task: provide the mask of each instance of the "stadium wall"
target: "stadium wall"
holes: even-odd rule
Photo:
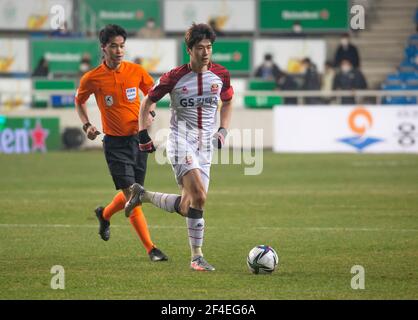
[[[273,114],[272,110],[249,110],[238,108],[234,111],[227,141],[227,144],[231,144],[235,148],[250,148],[255,146],[257,148],[273,148]],[[81,124],[75,109],[57,109],[49,108],[47,109],[32,109],[20,110],[18,109],[11,111],[4,115],[8,117],[32,117],[37,118],[52,117],[56,117],[60,119],[60,128],[61,134],[68,128],[81,128]],[[161,144],[168,133],[168,127],[171,114],[169,109],[157,109],[157,114],[151,130],[151,136],[155,137],[156,144]],[[98,108],[90,107],[88,111],[90,121],[102,132],[100,113]],[[99,138],[93,141],[86,139],[81,148],[101,148],[101,139],[99,135]]]

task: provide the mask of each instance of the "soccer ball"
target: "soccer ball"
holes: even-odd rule
[[[255,274],[268,274],[273,272],[276,268],[279,262],[279,258],[277,254],[273,248],[269,246],[265,245],[260,245],[253,248],[249,253],[247,259],[247,265],[250,271]]]

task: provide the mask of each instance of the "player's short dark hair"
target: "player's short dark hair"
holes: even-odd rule
[[[100,31],[99,36],[100,44],[105,45],[111,41],[111,39],[117,36],[122,36],[125,41],[127,37],[127,33],[125,29],[118,25],[114,24],[108,24]]]
[[[197,43],[198,43],[204,39],[209,39],[213,45],[216,39],[216,35],[212,28],[208,25],[203,23],[199,24],[193,23],[191,27],[186,31],[185,36],[185,41],[186,45],[190,50]]]

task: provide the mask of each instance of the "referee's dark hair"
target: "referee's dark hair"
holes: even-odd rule
[[[125,29],[118,25],[114,24],[108,24],[101,30],[99,34],[99,38],[101,45],[105,46],[111,39],[117,36],[122,36],[125,41],[127,37],[127,33]]]
[[[198,43],[204,39],[209,39],[213,45],[216,39],[216,35],[212,28],[208,25],[203,23],[199,24],[193,23],[191,27],[186,31],[185,36],[185,41],[187,48],[192,49],[193,46],[197,43]]]

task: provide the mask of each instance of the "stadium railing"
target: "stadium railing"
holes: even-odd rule
[[[254,97],[263,101],[282,101],[274,104],[287,104],[285,98],[292,98],[296,101],[295,105],[305,105],[310,104],[305,102],[305,98],[323,98],[325,102],[315,104],[321,104],[340,105],[342,98],[353,97],[355,104],[379,105],[386,104],[397,104],[414,105],[418,104],[418,90],[352,90],[324,91],[303,91],[299,90],[285,91],[249,90],[236,92],[235,95],[241,97]],[[30,91],[14,90],[4,91],[0,92],[0,111],[4,111],[3,101],[6,99],[16,99],[23,96],[28,96],[33,97],[41,95],[46,98],[50,97],[47,107],[53,107],[52,97],[63,96],[63,97],[74,96],[74,90],[43,90],[40,92],[34,89]],[[399,99],[394,99],[397,97],[407,97],[406,103],[399,103]],[[393,103],[388,102],[393,97]],[[271,99],[272,97],[281,99]],[[69,108],[73,105],[67,105]],[[240,105],[239,107],[245,107]]]

